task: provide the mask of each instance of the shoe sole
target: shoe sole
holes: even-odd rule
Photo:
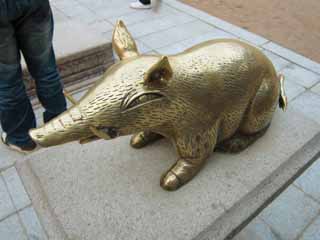
[[[23,150],[20,148],[14,145],[6,143],[5,140],[4,141],[2,134],[1,136],[1,142],[9,149],[22,154],[28,154],[34,152],[37,148],[37,147],[34,149],[29,151],[27,150]]]
[[[135,7],[130,5],[130,8],[138,10],[143,10],[150,9],[153,7],[151,6],[139,7]]]

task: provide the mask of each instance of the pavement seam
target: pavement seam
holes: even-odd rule
[[[267,45],[265,44],[261,45],[260,47],[261,47],[265,50],[266,50],[286,60],[290,62],[291,63],[295,64],[301,68],[302,68],[315,74],[319,76],[320,76],[320,73],[315,71],[311,68],[308,68],[302,65],[298,62],[297,62],[285,57],[285,56],[280,55],[276,52],[274,52],[274,51],[270,49],[264,48],[264,45]],[[280,47],[284,47],[282,48],[289,50],[294,52],[294,50],[289,49],[283,46]],[[299,56],[309,59],[308,58],[302,55]],[[318,64],[320,64],[320,63],[315,62]],[[279,45],[280,44],[276,43],[277,44]]]
[[[317,215],[306,225],[304,229],[300,232],[295,240],[304,240],[301,238],[306,231],[317,219],[320,215],[320,210],[319,210]]]
[[[294,188],[295,187],[304,193],[305,195],[313,200],[319,204],[320,204],[320,200],[316,198],[310,194],[305,192],[300,186],[296,185],[296,183],[293,183]],[[320,160],[320,159],[318,160],[319,162]]]
[[[259,214],[257,217],[258,218],[269,228],[272,233],[277,239],[278,240],[282,240],[281,237],[278,232],[274,229],[273,228],[272,226],[261,217],[260,216]]]
[[[193,17],[197,19],[197,21],[200,21],[205,23],[211,26],[223,31],[232,35],[238,38],[240,38],[240,37],[232,32],[230,32],[216,25],[210,21],[206,21],[196,15],[191,14],[188,12],[183,11],[180,9],[173,6],[168,3],[165,3],[166,5],[179,11],[182,13],[187,14],[189,16]],[[236,27],[239,27],[228,22],[227,23],[232,25]],[[265,44],[269,42],[271,42],[271,40],[267,40],[269,41],[263,44]],[[204,11],[203,13],[205,13]],[[245,30],[244,28],[243,30]],[[250,31],[249,33],[251,33]],[[253,32],[252,34],[254,34]]]
[[[0,223],[4,221],[10,217],[17,214],[22,211],[29,207],[33,206],[31,202],[30,204],[26,205],[25,207],[21,208],[18,210],[16,210],[13,212],[0,219]]]

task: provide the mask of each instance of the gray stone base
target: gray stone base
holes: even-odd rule
[[[135,150],[129,147],[129,136],[109,141],[99,141],[82,146],[75,143],[40,151],[31,156],[28,160],[18,164],[18,168],[35,208],[50,239],[125,240],[129,239],[150,240],[185,240],[198,239],[205,240],[218,239],[229,239],[240,230],[269,203],[308,166],[315,160],[320,148],[319,124],[307,119],[299,113],[290,110],[285,113],[277,112],[273,122],[266,135],[245,151],[235,155],[214,153],[205,167],[194,180],[176,192],[167,192],[159,187],[159,176],[168,169],[176,157],[174,150],[170,143],[164,140],[140,150]]]

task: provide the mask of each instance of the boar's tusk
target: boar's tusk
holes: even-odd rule
[[[90,126],[89,128],[93,134],[102,139],[108,140],[112,138],[106,133],[102,131],[97,129],[96,127]]]
[[[77,102],[70,93],[69,93],[65,90],[63,90],[63,93],[68,100],[74,105],[78,104],[77,103]]]

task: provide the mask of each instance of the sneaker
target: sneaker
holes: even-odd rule
[[[6,146],[12,150],[16,151],[20,153],[30,153],[34,151],[37,147],[36,143],[31,140],[28,142],[20,146],[13,144],[9,143],[7,140],[6,134],[4,133],[2,133],[1,136],[1,140]]]
[[[151,9],[152,7],[152,5],[150,4],[144,4],[142,3],[138,0],[136,2],[132,2],[130,5],[131,8],[136,9]]]

